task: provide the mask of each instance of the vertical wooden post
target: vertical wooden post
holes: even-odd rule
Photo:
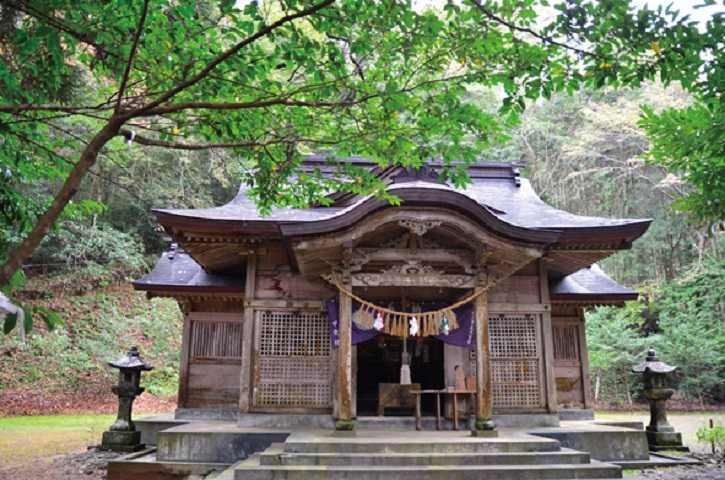
[[[548,285],[548,273],[544,261],[540,259],[539,264],[540,299],[541,303],[545,305],[546,309],[542,314],[541,327],[544,354],[542,359],[544,363],[546,406],[548,412],[553,413],[558,412],[558,405],[554,363],[553,342],[553,331],[549,290]]]
[[[353,430],[352,371],[352,346],[351,342],[352,324],[352,299],[348,296],[344,294],[340,294],[339,303],[339,345],[337,349],[338,354],[337,371],[338,416],[336,426],[337,430]],[[344,287],[349,290],[353,288],[348,274],[345,280]]]
[[[584,409],[588,409],[592,408],[592,402],[591,381],[589,373],[589,367],[588,348],[586,340],[586,329],[584,309],[580,307],[579,312],[579,317],[580,321],[578,330],[579,334],[579,353],[580,359],[583,396],[583,405]]]
[[[240,387],[239,408],[240,412],[245,413],[250,411],[252,400],[252,378],[251,374],[254,327],[254,310],[250,302],[255,298],[257,257],[256,252],[252,251],[247,255],[245,290],[245,300],[243,321],[242,344],[242,356],[240,378]]]
[[[180,356],[179,386],[178,393],[178,408],[184,408],[188,406],[188,391],[189,369],[190,344],[191,340],[191,324],[190,311],[182,311],[184,318],[183,322],[182,345]]]
[[[475,340],[476,342],[476,400],[475,411],[476,417],[475,430],[494,430],[494,425],[492,421],[493,402],[492,393],[491,368],[489,337],[489,326],[487,293],[485,292],[474,299],[474,308],[476,332]]]

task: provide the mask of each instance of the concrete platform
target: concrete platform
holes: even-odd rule
[[[156,460],[155,450],[153,448],[131,454],[109,462],[107,469],[107,480],[161,480],[182,479],[191,477],[201,478],[214,472],[221,472],[228,468],[229,464],[221,463],[177,462],[165,462]]]
[[[359,430],[355,436],[347,437],[340,437],[329,431],[305,431],[293,432],[285,442],[285,452],[295,453],[458,453],[505,452],[529,452],[558,451],[560,446],[557,440],[530,435],[521,430],[501,430],[498,437],[488,438],[472,437],[469,431],[415,431]]]
[[[559,410],[558,414],[560,421],[593,421],[595,417],[593,409],[582,409],[568,408],[564,408]]]
[[[337,478],[367,480],[402,479],[418,480],[469,479],[516,480],[585,478],[621,478],[621,467],[614,465],[591,461],[588,453],[561,449],[557,440],[531,435],[520,429],[501,429],[497,438],[472,437],[468,431],[455,431],[364,430],[360,428],[355,436],[341,437],[330,431],[294,431],[283,444],[275,445],[233,467],[235,480],[280,480]]]
[[[590,463],[589,453],[565,449],[549,452],[485,452],[463,453],[435,453],[424,455],[413,453],[295,453],[285,452],[283,443],[270,447],[259,455],[259,464],[264,465],[317,465],[340,466],[344,465],[373,466],[389,466],[393,465],[414,466],[457,465],[513,465]]]
[[[649,453],[646,436],[644,431],[630,428],[600,424],[592,422],[562,422],[561,428],[539,429],[528,430],[530,434],[558,440],[563,447],[589,452],[593,459],[609,462],[635,460],[649,460]]]
[[[365,480],[399,479],[422,480],[544,480],[575,479],[612,479],[621,478],[621,468],[615,465],[594,463],[586,465],[540,465],[488,466],[416,466],[412,467],[396,466],[385,467],[355,466],[336,467],[314,466],[270,466],[260,467],[254,463],[253,458],[234,467],[234,480],[325,480],[337,478]]]
[[[241,427],[252,428],[269,428],[289,430],[314,429],[329,429],[331,430],[335,428],[335,421],[331,415],[299,414],[285,414],[283,415],[275,414],[253,413],[239,414],[237,420],[237,425]]]
[[[494,438],[471,437],[470,431],[435,431],[433,418],[426,418],[423,425],[431,429],[416,431],[411,417],[373,417],[361,418],[356,431],[349,436],[342,436],[330,428],[309,429],[301,426],[308,421],[293,417],[282,423],[289,428],[264,428],[240,426],[240,422],[263,423],[268,415],[241,415],[234,421],[181,420],[170,414],[139,419],[139,427],[151,441],[155,437],[159,448],[124,457],[109,464],[109,480],[165,480],[203,477],[216,480],[321,478],[375,479],[402,478],[411,480],[488,478],[498,480],[517,480],[583,478],[621,478],[620,468],[646,468],[694,463],[691,459],[650,454],[647,450],[646,438],[640,422],[601,422],[583,421],[561,422],[561,427],[517,428],[498,428],[499,436]],[[331,417],[319,415],[312,423]]]
[[[262,428],[270,428],[292,430],[315,429],[333,429],[335,422],[331,415],[313,415],[248,413],[236,415],[236,420],[239,427]],[[493,420],[497,427],[504,428],[559,427],[559,414],[538,413],[536,414],[510,414],[494,415]],[[415,430],[415,418],[411,416],[360,416],[355,421],[356,429],[371,429],[376,430],[385,429],[396,430],[401,429]],[[422,419],[424,429],[435,429],[436,419],[432,416],[427,416]],[[462,416],[459,420],[459,427],[464,430],[471,429],[471,419]],[[442,421],[444,430],[452,430],[453,422],[449,418]],[[194,415],[203,415],[200,411]],[[180,420],[177,412],[176,421]],[[213,414],[208,416],[216,418]],[[183,417],[188,418],[188,414]]]
[[[245,428],[238,427],[235,423],[225,422],[190,422],[190,423],[165,430],[157,434],[157,449],[156,456],[158,461],[176,462],[226,463],[230,464],[245,458],[254,453],[262,451],[275,442],[283,442],[289,436],[289,432],[277,430]]]
[[[189,423],[189,420],[180,420],[175,418],[173,413],[147,416],[134,420],[136,427],[141,433],[141,443],[151,446],[155,446],[157,442],[156,439],[158,432],[171,428]]]

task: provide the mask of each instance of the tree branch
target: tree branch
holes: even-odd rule
[[[589,56],[597,58],[598,57],[595,53],[585,50],[557,41],[550,37],[541,34],[527,27],[520,27],[496,15],[477,0],[473,0],[473,4],[487,17],[495,22],[505,26],[512,30],[529,34],[543,42],[576,52],[582,55]]]
[[[182,91],[202,80],[218,65],[231,57],[247,46],[266,36],[278,28],[294,20],[311,15],[324,8],[332,4],[335,0],[325,0],[307,9],[283,17],[270,25],[263,28],[254,34],[241,41],[218,56],[209,63],[198,73],[189,79],[180,83],[149,104],[136,110],[131,111],[127,115],[128,118],[144,115],[147,111],[152,110],[169,100]]]
[[[144,0],[141,16],[140,16],[137,28],[135,32],[132,46],[123,74],[120,86],[118,92],[118,96],[115,109],[117,113],[120,109],[122,101],[135,55],[136,54],[142,30],[143,30],[148,10],[149,0]]]
[[[6,113],[15,114],[26,111],[52,111],[63,112],[73,114],[82,114],[91,111],[101,111],[113,108],[102,104],[97,106],[67,106],[47,104],[20,104],[14,105],[0,104],[0,113]]]
[[[125,129],[121,129],[118,134],[124,136],[127,140],[133,138],[133,142],[146,146],[150,146],[192,151],[233,148],[253,148],[264,147],[272,145],[288,143],[293,141],[288,138],[279,138],[264,142],[257,141],[239,142],[217,143],[197,143],[175,142],[160,140],[138,135],[138,134],[133,135],[131,130]],[[295,138],[294,142],[334,145],[341,142],[334,140],[322,140],[306,138]]]

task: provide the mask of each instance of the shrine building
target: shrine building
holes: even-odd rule
[[[417,170],[396,167],[382,168],[359,157],[344,160],[369,170],[385,181],[389,193],[402,200],[397,207],[375,197],[338,193],[330,195],[331,204],[301,209],[276,209],[262,217],[243,187],[231,202],[215,208],[153,210],[159,223],[174,242],[149,274],[133,283],[150,297],[174,297],[184,314],[177,417],[243,419],[251,426],[254,418],[307,421],[349,430],[363,419],[413,416],[414,391],[458,390],[476,393],[463,403],[487,429],[497,424],[525,424],[528,417],[552,426],[571,412],[584,415],[592,409],[583,310],[596,305],[620,304],[638,295],[609,278],[595,263],[626,248],[647,230],[650,219],[614,219],[575,215],[545,204],[512,164],[480,163],[467,167],[471,182],[464,190],[439,181],[435,162]],[[302,170],[329,172],[334,168],[322,155],[305,158]],[[420,409],[429,416],[437,409],[433,397],[423,397]]]

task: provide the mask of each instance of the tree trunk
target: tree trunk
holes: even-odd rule
[[[112,117],[106,125],[95,136],[88,144],[49,207],[38,220],[30,233],[10,254],[7,261],[0,271],[0,286],[7,284],[12,276],[33,253],[62,212],[66,205],[73,197],[77,191],[83,179],[96,161],[100,151],[109,140],[117,135],[124,121],[121,117]]]
[[[594,398],[595,402],[598,402],[599,398],[601,379],[601,372],[597,371],[595,382],[594,394]]]

